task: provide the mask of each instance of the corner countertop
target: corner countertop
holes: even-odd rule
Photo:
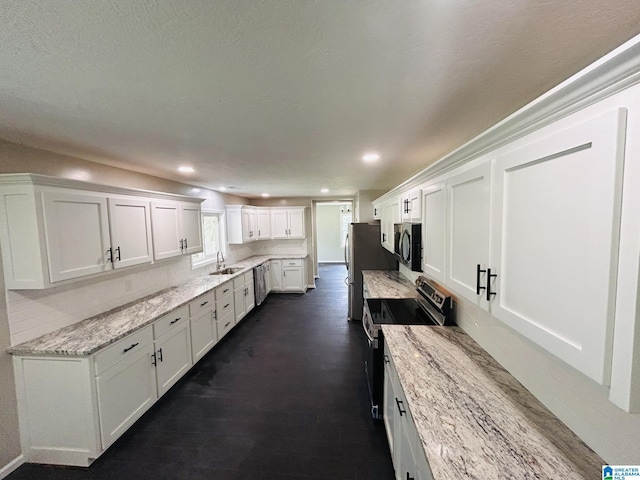
[[[510,478],[514,479],[539,478],[583,479],[600,477],[601,466],[607,464],[545,407],[522,385],[459,327],[409,326],[382,325],[383,333],[435,480]]]
[[[211,275],[207,273],[194,278],[183,284],[171,287],[122,306],[18,345],[8,348],[7,352],[14,355],[49,355],[84,356],[92,354],[114,342],[152,323],[160,317],[177,309],[226,282],[269,260],[284,259],[304,259],[307,255],[294,255],[281,254],[253,256],[228,266],[242,268],[237,273],[225,275]]]
[[[415,298],[418,296],[415,285],[401,273],[396,270],[362,270],[363,280],[364,298],[379,298],[383,299],[410,298]]]

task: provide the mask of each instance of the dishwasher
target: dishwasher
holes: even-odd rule
[[[267,294],[266,289],[266,283],[265,276],[267,273],[267,269],[265,263],[254,268],[254,285],[255,299],[256,305],[260,305],[264,300]]]

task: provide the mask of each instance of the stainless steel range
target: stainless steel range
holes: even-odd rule
[[[369,354],[365,366],[371,402],[371,414],[374,419],[381,419],[383,410],[382,406],[383,398],[384,370],[384,339],[381,325],[386,324],[448,326],[453,324],[453,302],[449,293],[421,275],[416,281],[417,297],[408,299],[366,299],[364,303],[363,316],[363,327],[368,340],[369,348]]]

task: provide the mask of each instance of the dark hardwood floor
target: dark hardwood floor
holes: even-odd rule
[[[390,480],[395,478],[383,425],[372,421],[369,414],[368,393],[363,368],[366,351],[366,340],[361,324],[347,321],[347,288],[343,282],[346,272],[344,265],[323,265],[317,287],[306,294],[273,294],[247,317],[89,468],[59,467],[24,464],[6,480],[47,479],[199,479],[306,480],[323,479]]]

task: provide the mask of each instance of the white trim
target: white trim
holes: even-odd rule
[[[3,479],[16,470],[25,463],[25,457],[21,454],[2,468],[0,468],[0,479]]]
[[[110,194],[119,194],[133,196],[138,196],[159,198],[178,201],[201,203],[206,200],[202,198],[184,195],[133,188],[129,188],[100,184],[72,179],[29,173],[18,173],[16,174],[3,174],[0,178],[0,185],[35,185],[53,187],[71,188],[80,190],[93,191]]]
[[[640,35],[638,35],[550,90],[466,143],[430,165],[380,197],[375,202],[383,201],[439,175],[445,173],[486,153],[511,142],[573,113],[640,82]]]

